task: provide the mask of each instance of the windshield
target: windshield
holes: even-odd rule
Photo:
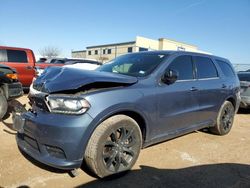
[[[97,69],[96,70],[100,71],[116,73],[128,75],[138,77],[143,77],[148,75],[165,59],[167,55],[165,54],[158,54],[154,53],[154,54],[141,53],[139,54],[129,54],[121,56],[103,65]]]

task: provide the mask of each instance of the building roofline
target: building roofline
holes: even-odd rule
[[[82,52],[86,52],[86,50],[75,50],[77,51],[72,50],[71,52],[73,53]]]
[[[94,48],[98,48],[112,46],[118,46],[123,45],[134,44],[137,42],[135,41],[130,41],[128,42],[117,43],[107,44],[102,45],[90,46],[86,47],[86,49]]]
[[[198,49],[198,46],[191,44],[183,42],[181,42],[174,40],[166,38],[161,38],[157,39],[160,41],[163,40],[167,40],[167,41],[179,44],[183,44],[189,46],[194,47]]]

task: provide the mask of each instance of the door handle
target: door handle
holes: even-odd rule
[[[198,88],[194,87],[193,87],[189,90],[192,91],[198,91]]]
[[[25,68],[29,70],[33,69],[33,67],[31,66],[26,66]]]
[[[222,88],[224,89],[228,87],[227,86],[226,84],[222,84]]]

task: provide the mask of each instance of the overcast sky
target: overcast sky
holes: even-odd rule
[[[37,55],[39,49],[49,45],[55,46],[61,49],[63,56],[70,56],[71,50],[83,50],[87,46],[103,44],[107,43],[133,41],[137,35],[155,39],[163,37],[196,45],[202,50],[210,52],[214,54],[228,58],[234,63],[243,63],[250,64],[250,0],[67,0],[0,0],[0,45],[24,47],[31,48]]]

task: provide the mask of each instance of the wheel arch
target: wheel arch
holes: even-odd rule
[[[235,109],[236,107],[236,99],[232,96],[228,97],[225,101],[228,101],[232,103]]]
[[[145,142],[146,138],[147,129],[146,126],[146,121],[144,117],[139,113],[135,111],[128,110],[124,110],[124,111],[117,112],[106,118],[107,120],[110,117],[117,115],[125,115],[135,120],[139,126],[141,131],[143,144]]]
[[[142,136],[142,142],[143,140],[142,147],[148,137],[148,129],[149,131],[148,124],[149,124],[148,121],[149,121],[146,117],[146,116],[141,113],[135,107],[133,108],[122,108],[114,110],[114,109],[103,112],[94,118],[91,126],[89,126],[87,133],[88,137],[90,138],[94,131],[102,122],[111,117],[117,115],[125,115],[135,120],[139,126]]]

